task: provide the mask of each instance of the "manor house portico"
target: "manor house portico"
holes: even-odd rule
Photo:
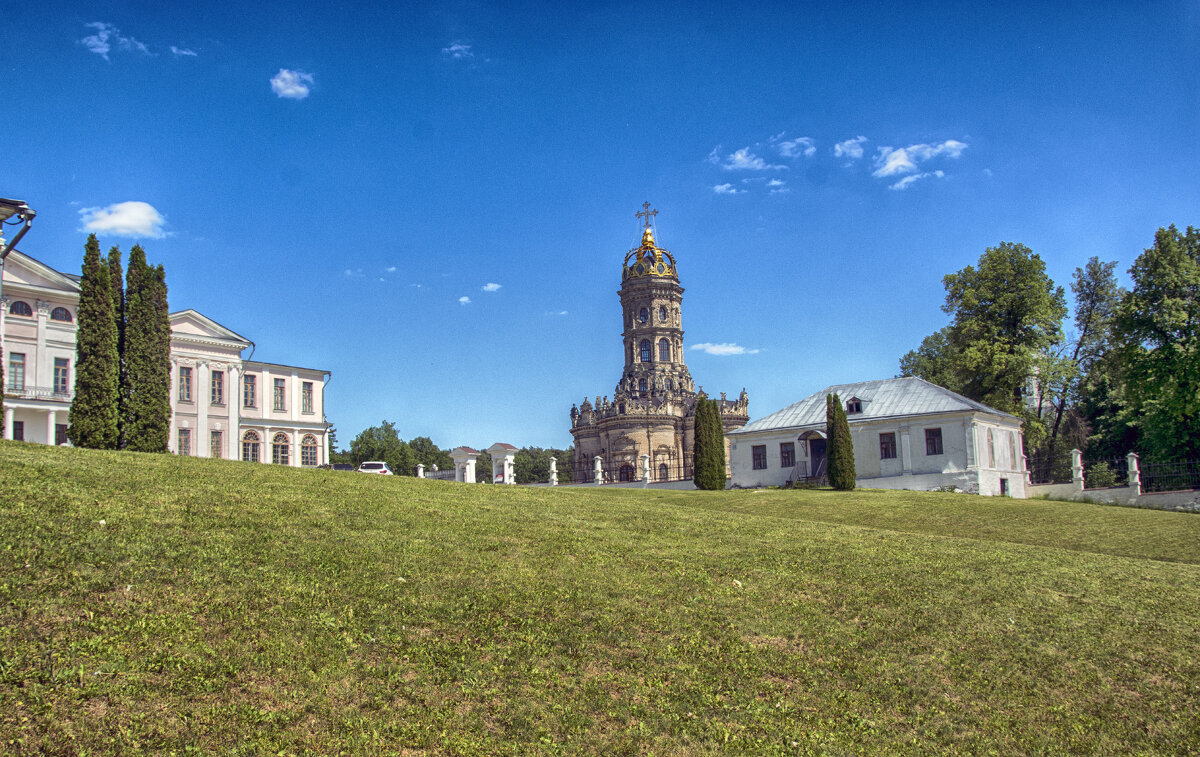
[[[191,309],[171,313],[171,430],[168,449],[176,454],[236,459],[296,466],[314,466],[328,461],[328,428],[323,409],[324,387],[331,374],[327,371],[242,359],[242,352],[255,345],[249,340],[196,311]],[[13,251],[4,263],[3,299],[0,303],[0,331],[3,335],[4,385],[4,438],[46,444],[65,444],[74,389],[75,338],[80,276],[58,271],[21,252]]]
[[[692,478],[695,406],[698,394],[683,357],[682,294],[675,257],[657,245],[650,220],[658,213],[646,203],[636,216],[644,220],[641,244],[627,252],[622,267],[622,284],[618,294],[622,305],[624,370],[611,400],[607,396],[573,406],[570,415],[575,448],[574,482],[595,482],[595,458],[600,457],[602,482],[630,481],[642,478],[642,459],[647,457],[651,478],[657,482]],[[725,433],[744,425],[748,419],[748,397],[744,389],[735,401],[722,396],[718,403]]]

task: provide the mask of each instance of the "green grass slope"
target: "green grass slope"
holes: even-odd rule
[[[478,486],[127,453],[107,453],[0,442],[0,752],[15,754],[398,754],[1011,753],[1185,753],[1200,749],[1200,516],[1064,503],[1028,502],[929,493],[695,492]]]

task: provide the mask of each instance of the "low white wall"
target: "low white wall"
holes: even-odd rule
[[[1150,509],[1168,510],[1188,512],[1200,512],[1200,490],[1145,493],[1136,496],[1129,486],[1092,489],[1082,489],[1078,483],[1063,484],[1031,485],[1026,487],[1027,497],[1045,496],[1055,499],[1063,499],[1075,501],[1085,501]]]

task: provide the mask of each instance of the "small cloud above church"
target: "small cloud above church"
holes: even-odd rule
[[[718,356],[724,356],[748,354],[755,354],[759,353],[760,349],[748,349],[735,343],[706,343],[693,344],[690,349],[694,351],[698,350],[702,351],[706,354]]]
[[[499,291],[502,287],[502,285],[493,282],[489,282],[480,288],[483,292],[495,292]]]
[[[459,304],[464,306],[471,304],[471,299],[467,296],[463,296],[458,299]]]
[[[718,194],[726,194],[728,195],[742,193],[746,191],[735,187],[730,183],[725,183],[723,184],[713,186],[713,191]]]

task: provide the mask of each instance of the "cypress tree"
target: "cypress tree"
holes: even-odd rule
[[[827,424],[826,422],[828,476],[830,484],[834,489],[848,491],[854,489],[856,476],[852,442],[846,413],[838,394],[827,395]]]
[[[167,293],[164,272],[161,265],[155,270],[146,263],[144,251],[138,244],[131,249],[126,276],[126,301],[125,366],[127,414],[125,427],[126,447],[134,451],[163,452],[167,450],[170,422],[170,329],[167,311]]]
[[[70,412],[68,437],[75,446],[102,449],[116,449],[118,442],[118,423],[119,359],[117,348],[117,328],[108,268],[102,261],[97,238],[93,233],[86,242],[78,308],[76,343],[75,391]]]
[[[125,392],[127,385],[124,369],[125,346],[124,342],[125,326],[125,301],[121,252],[118,246],[113,246],[108,253],[107,262],[117,331],[118,369],[118,448],[124,448],[125,444],[124,426],[127,413],[127,397]]]
[[[697,398],[694,423],[693,481],[698,489],[711,490],[723,490],[726,484],[723,430],[721,425],[719,411],[715,401],[702,396]]]

